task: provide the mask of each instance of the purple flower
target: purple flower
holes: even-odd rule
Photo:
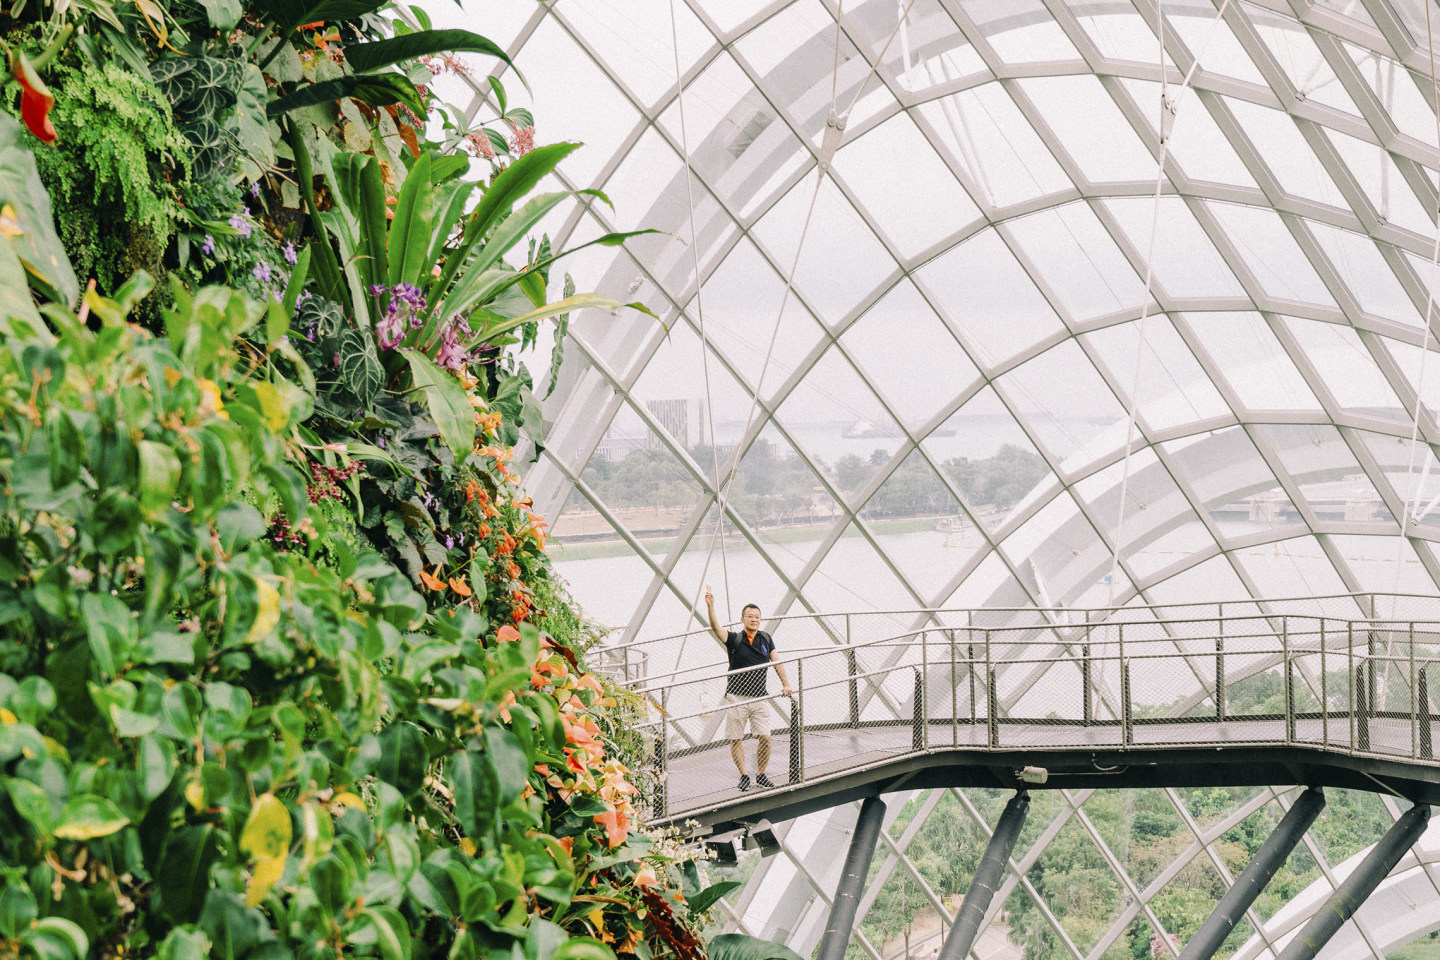
[[[332,365],[338,367],[340,364],[340,356],[338,350],[334,352],[332,360]]]
[[[267,283],[272,279],[271,269],[267,261],[261,261],[256,264],[252,271],[253,276],[259,281]]]
[[[230,217],[228,223],[232,227],[238,232],[241,237],[247,239],[251,236],[252,228],[247,218],[248,214],[248,209],[243,213],[236,213]]]
[[[382,284],[372,284],[369,289],[369,292],[372,297],[379,297],[384,295],[387,291],[387,287]]]
[[[386,442],[383,436],[377,435],[375,439],[376,446],[382,449],[386,448]]]
[[[212,236],[207,234],[201,247],[202,254],[206,256],[212,256],[214,249],[214,241]]]
[[[453,537],[447,535],[444,541],[444,545],[447,550],[453,549],[455,542]]]
[[[296,265],[298,261],[298,255],[293,242],[287,242],[282,250],[283,256],[286,263],[292,266]]]
[[[250,193],[251,198],[258,198],[260,187],[259,182],[257,181],[252,184],[252,187]]]
[[[401,343],[405,334],[405,328],[398,315],[387,312],[386,316],[381,319],[376,327],[378,342],[382,349],[393,349]]]

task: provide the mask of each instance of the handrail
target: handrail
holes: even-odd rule
[[[1040,606],[999,606],[975,608],[959,607],[919,607],[888,609],[862,609],[777,615],[764,618],[766,624],[780,621],[868,616],[984,613],[988,615],[1011,613],[1059,614],[1071,617],[1077,614],[1094,614],[1104,612],[1175,609],[1180,608],[1239,606],[1288,603],[1313,603],[1329,600],[1370,598],[1372,612],[1376,598],[1421,600],[1440,603],[1440,597],[1424,594],[1357,591],[1331,594],[1164,603],[1132,603],[1086,607]],[[711,633],[707,626],[691,630],[649,638],[641,638],[605,645],[605,650],[619,650]],[[1032,628],[1109,625],[1120,621],[1088,620],[1079,622],[1035,624]],[[738,620],[721,625],[729,629],[739,626]],[[1278,616],[1282,614],[1261,612],[1259,616]],[[950,625],[939,625],[936,629],[945,629]]]

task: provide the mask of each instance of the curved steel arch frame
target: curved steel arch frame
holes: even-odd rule
[[[1276,593],[1261,553],[1295,569],[1293,593],[1392,589],[1363,545],[1376,543],[1412,592],[1440,583],[1440,523],[1412,518],[1402,545],[1397,517],[1424,512],[1439,433],[1440,368],[1427,371],[1416,458],[1408,445],[1417,395],[1437,192],[1429,55],[1420,0],[1165,0],[1164,76],[1173,87],[1202,58],[1178,122],[1205,132],[1167,163],[1152,308],[1121,295],[1103,309],[1077,301],[1073,281],[1032,238],[1044,217],[1055,232],[1083,220],[1111,253],[1100,282],[1138,287],[1146,247],[1124,204],[1145,203],[1153,182],[1065,125],[1080,83],[1113,121],[1114,154],[1159,152],[1156,0],[917,0],[882,63],[879,48],[896,23],[896,0],[797,0],[678,0],[687,104],[708,118],[690,131],[691,164],[682,167],[670,62],[667,2],[545,1],[516,28],[508,49],[521,63],[581,61],[623,113],[600,131],[593,176],[557,175],[567,187],[622,187],[649,176],[650,209],[621,223],[589,196],[548,225],[556,245],[636,222],[698,237],[700,277],[680,245],[645,241],[575,266],[579,286],[642,299],[664,315],[673,335],[647,322],[577,314],[545,413],[554,433],[531,474],[531,495],[564,537],[566,504],[578,492],[641,560],[646,581],[627,593],[627,634],[670,633],[687,625],[663,620],[695,595],[675,574],[687,549],[709,545],[719,493],[715,481],[637,396],[646,373],[699,333],[696,298],[742,250],[775,287],[791,256],[777,244],[792,192],[808,196],[829,101],[837,15],[843,44],[837,99],[846,104],[872,63],[878,66],[826,177],[826,197],[874,250],[874,276],[837,308],[813,282],[798,285],[790,309],[813,325],[814,341],[801,355],[779,355],[737,457],[766,433],[807,463],[837,516],[808,561],[783,563],[773,539],[732,504],[725,519],[781,589],[775,609],[818,609],[825,557],[852,530],[911,606],[1026,602],[1047,606],[1092,602],[1111,551],[1122,542],[1117,600],[1240,599]],[[640,425],[697,498],[663,554],[654,554],[582,477],[618,417]],[[786,827],[786,856],[764,862],[746,893],[727,905],[736,924],[756,932],[784,932],[801,951],[813,945],[840,843],[812,841],[845,828],[846,813]],[[875,391],[864,413],[895,424],[890,454],[857,493],[841,492],[786,415],[786,400],[813,386],[823,361]],[[975,532],[975,549],[940,583],[924,583],[863,509],[911,457],[929,469]],[[1100,956],[1137,916],[1163,931],[1148,903],[1181,866],[1201,857],[1229,880],[1214,845],[1224,825],[1291,794],[1273,787],[1202,830],[1176,791],[1165,791],[1194,841],[1149,885],[1136,884],[1084,812],[1085,792],[1066,793],[1066,806],[1010,871],[1002,902],[1063,826],[1075,823],[1114,871],[1131,904],[1094,946],[1082,952],[1040,897],[1040,915],[1073,957]],[[1047,476],[1004,516],[984,514],[942,468],[934,438],[954,415],[985,405],[1043,458]],[[934,315],[934,341],[964,360],[943,386],[879,380],[852,335],[897,290]],[[846,148],[902,131],[934,152],[965,213],[911,236],[903,219],[908,158],[895,156],[896,181],[878,189]],[[933,279],[951,254],[984,244],[1015,265],[1035,314],[977,326]],[[1056,367],[1087,378],[1110,417],[1080,441],[1056,435],[1034,390]],[[1123,432],[1135,322],[1152,312],[1125,531],[1115,529]],[[1373,905],[1338,940],[1332,956],[1373,956],[1426,930],[1377,916]],[[997,127],[1014,156],[1045,165],[1044,178],[1017,189],[974,133],[988,104],[1007,111]],[[1431,834],[1376,896],[1440,898]],[[710,341],[710,363],[747,401],[756,391],[751,353],[763,344]],[[1220,508],[1265,497],[1284,504],[1284,521],[1237,530]],[[940,906],[906,852],[916,830],[884,836],[880,876],[903,870]],[[1296,924],[1282,910],[1237,954],[1250,960]],[[1368,507],[1339,513],[1320,491],[1350,481]],[[1238,329],[1254,340],[1257,363],[1245,369],[1225,338]],[[810,236],[801,267],[833,258],[832,237]],[[1328,891],[1345,869],[1307,839]],[[906,391],[937,391],[924,417],[905,416]],[[628,55],[625,32],[640,29],[659,40]],[[778,304],[757,306],[756,330],[767,332]],[[685,203],[685,175],[694,175],[699,206],[692,214]],[[981,830],[989,829],[963,790],[958,802]],[[1163,263],[1165,237],[1186,237]],[[476,83],[473,116],[490,92]]]

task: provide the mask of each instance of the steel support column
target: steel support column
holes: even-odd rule
[[[1009,801],[998,822],[975,873],[953,924],[940,949],[938,960],[964,960],[977,938],[994,894],[1003,880],[1005,868],[1025,821],[1030,802],[1028,794],[1020,791]]]
[[[1325,797],[1320,789],[1312,787],[1302,794],[1271,833],[1181,953],[1180,960],[1208,960],[1222,944],[1289,855],[1326,804]]]
[[[816,956],[817,960],[842,960],[849,945],[861,893],[879,837],[886,809],[885,802],[878,797],[868,797],[863,802],[854,829],[850,846],[823,935]]]
[[[1430,805],[1419,804],[1406,811],[1357,866],[1279,955],[1278,960],[1312,960],[1331,938],[1356,911],[1411,847],[1425,830],[1431,815]]]

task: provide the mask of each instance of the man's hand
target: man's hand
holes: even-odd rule
[[[793,692],[790,686],[785,685],[782,690],[782,696],[789,697],[793,695]]]
[[[704,597],[707,607],[708,608],[712,608],[714,603],[714,597],[711,589],[707,584],[705,591]]]

